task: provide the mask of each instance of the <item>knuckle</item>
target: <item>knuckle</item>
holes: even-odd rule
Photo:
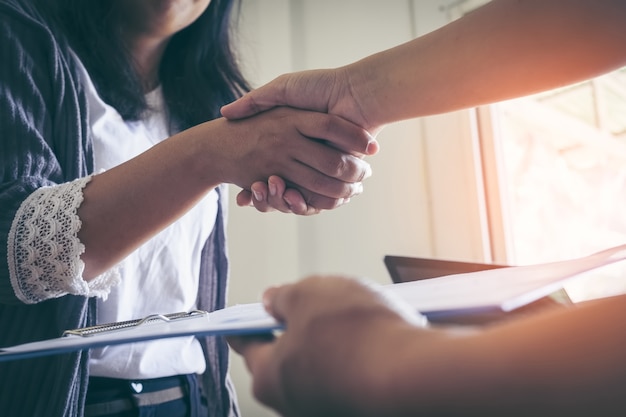
[[[360,182],[371,175],[371,170],[369,164],[361,159],[352,155],[346,154],[341,154],[330,163],[329,169],[331,173],[330,176],[344,181],[353,182]]]
[[[329,117],[324,117],[322,120],[321,127],[326,134],[328,134],[333,131],[336,123],[334,118],[332,115]]]
[[[353,169],[353,161],[350,160],[350,156],[346,154],[342,154],[337,152],[331,157],[327,159],[327,165],[326,169],[329,176],[339,179],[349,179],[350,173]]]

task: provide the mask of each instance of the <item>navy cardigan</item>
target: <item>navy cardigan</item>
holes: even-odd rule
[[[88,108],[76,66],[67,44],[56,35],[29,0],[0,0],[0,242],[0,328],[0,347],[49,338],[57,337],[65,330],[94,324],[96,316],[95,299],[70,295],[30,305],[23,304],[16,298],[10,282],[7,256],[8,236],[13,219],[21,203],[37,188],[71,181],[91,174],[94,168],[92,147],[88,124]],[[0,414],[10,416],[82,416],[88,379],[88,351],[5,363],[0,363]],[[217,221],[203,251],[198,302],[198,308],[210,311],[225,307],[227,268],[225,232],[226,202],[225,189],[223,185],[218,190],[220,197]],[[208,400],[210,416],[238,416],[234,393],[228,376],[228,346],[222,338],[201,339],[207,361],[207,369],[202,379],[202,385]]]

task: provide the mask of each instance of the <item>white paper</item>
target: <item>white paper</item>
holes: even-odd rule
[[[492,310],[508,312],[546,296],[563,287],[564,283],[582,273],[626,258],[626,244],[585,257],[564,261],[535,265],[501,268],[390,285],[384,286],[384,290],[399,296],[424,315],[435,314],[448,314],[459,315]],[[190,335],[229,335],[272,332],[283,327],[265,311],[261,303],[252,303],[233,306],[201,316],[165,322],[148,322],[135,327],[87,336],[69,336],[10,347],[0,348],[0,362],[10,360],[61,353],[108,345]]]
[[[626,245],[622,245],[586,257],[544,264],[500,268],[396,284],[385,288],[402,298],[419,311],[426,315],[437,313],[453,314],[465,314],[476,311],[497,310],[508,312],[546,296],[562,288],[565,282],[587,271],[622,260],[626,258]]]

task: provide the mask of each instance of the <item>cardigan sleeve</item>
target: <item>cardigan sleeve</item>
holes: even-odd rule
[[[3,2],[0,7],[0,89],[0,242],[0,303],[17,303],[21,301],[15,294],[15,263],[23,259],[15,259],[15,242],[21,242],[23,238],[21,234],[29,231],[15,226],[15,219],[24,203],[37,190],[47,187],[56,187],[84,176],[92,169],[90,146],[86,129],[86,106],[76,77],[73,73],[69,55],[63,53],[63,49],[47,27],[36,19]],[[40,255],[23,250],[21,256],[35,257]],[[30,230],[30,238],[38,239],[37,233],[43,233],[43,229],[34,232]],[[38,222],[32,220],[31,227]]]
[[[36,189],[51,187],[86,176],[93,171],[93,159],[87,128],[86,102],[81,97],[80,85],[74,82],[69,54],[59,47],[41,18],[37,16],[31,0],[0,0],[0,329],[0,346],[10,346],[59,336],[64,329],[95,325],[95,302],[89,303],[87,298],[69,295],[32,305],[21,303],[16,297],[10,282],[7,258],[8,235],[17,210]],[[70,354],[0,363],[0,374],[4,383],[0,392],[1,415],[44,415],[70,417],[83,415],[88,377],[87,365],[88,353],[77,352]]]

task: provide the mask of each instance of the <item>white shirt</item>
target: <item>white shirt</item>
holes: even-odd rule
[[[203,246],[214,227],[217,211],[217,193],[213,189],[193,208],[177,221],[155,236],[122,261],[119,267],[122,282],[112,289],[106,300],[98,299],[98,323],[106,323],[141,318],[151,314],[188,311],[196,308],[201,252]],[[145,151],[160,141],[170,136],[164,109],[162,90],[158,88],[145,96],[152,109],[141,121],[126,123],[116,110],[101,100],[83,67],[83,75],[87,89],[94,148],[96,172],[110,169]],[[155,341],[111,346],[93,350],[91,354],[90,375],[129,379],[152,378],[182,374],[203,372],[206,366],[200,343],[193,336]]]

